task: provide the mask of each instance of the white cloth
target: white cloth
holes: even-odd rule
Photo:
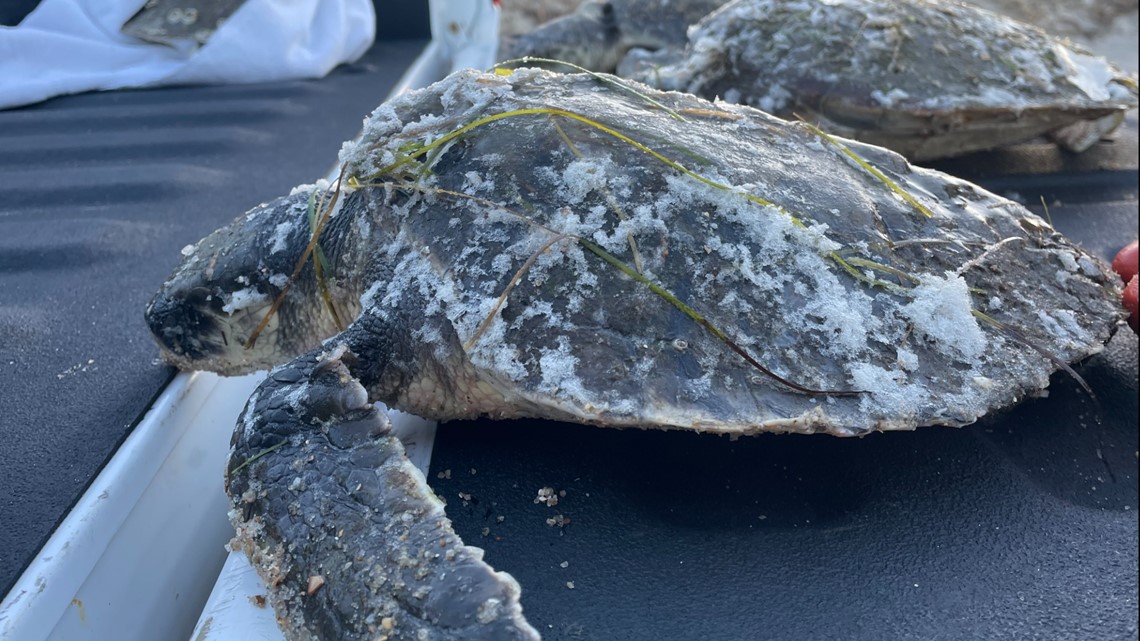
[[[121,26],[139,10],[146,0],[45,0],[16,27],[0,27],[0,108],[29,104],[57,95],[132,87],[197,83],[248,83],[323,76],[340,63],[355,60],[367,50],[375,36],[375,19],[371,0],[247,0],[194,52],[180,52],[169,46],[144,42],[120,33]]]

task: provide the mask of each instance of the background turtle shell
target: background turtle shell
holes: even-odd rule
[[[1031,347],[977,321],[974,311],[989,315],[1065,362],[1096,353],[1119,322],[1117,287],[1106,268],[1022,207],[943,173],[910,167],[900,156],[881,148],[843,142],[931,212],[929,217],[816,133],[750,108],[638,88],[676,111],[672,114],[639,96],[591,76],[520,70],[506,76],[465,72],[381,106],[366,124],[364,139],[343,151],[347,175],[376,191],[386,239],[377,250],[395,274],[368,286],[361,304],[401,325],[440,363],[468,362],[478,377],[497,386],[508,402],[501,415],[549,416],[610,425],[689,428],[734,433],[764,430],[819,431],[847,434],[931,424],[961,425],[1045,387],[1055,366]],[[632,237],[646,278],[681,299],[768,369],[807,388],[866,392],[847,397],[801,393],[766,377],[685,312],[591,252],[584,238],[633,267]]]
[[[651,56],[640,64],[628,59],[618,71],[653,85],[748,104],[788,118],[793,113],[825,122],[831,131],[888,147],[916,160],[943,157],[1020,142],[1077,122],[1119,114],[1137,104],[1135,79],[1069,42],[1054,38],[1035,28],[973,7],[951,2],[859,0],[737,0],[706,16],[689,31],[689,45],[682,56],[666,55],[664,67]]]

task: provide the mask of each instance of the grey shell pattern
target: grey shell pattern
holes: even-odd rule
[[[466,73],[379,109],[369,122],[364,141],[347,151],[348,176],[367,177],[400,158],[401,151],[482,119],[522,110],[562,110],[587,117],[645,147],[645,151],[600,128],[554,113],[519,113],[481,124],[433,152],[434,162],[419,173],[421,186],[479,197],[473,200],[425,190],[389,193],[391,236],[376,249],[392,262],[393,279],[372,283],[361,302],[404,324],[413,318],[407,302],[426,305],[417,338],[445,363],[459,344],[479,379],[489,381],[519,413],[606,424],[675,427],[737,433],[768,429],[853,434],[931,424],[962,425],[1045,386],[1053,365],[1040,354],[978,320],[976,310],[1016,330],[1067,362],[1097,352],[1116,319],[1111,282],[1100,265],[1023,208],[949,176],[915,168],[886,150],[846,143],[932,212],[929,218],[815,132],[754,110],[675,94],[653,94],[684,117],[684,122],[638,97],[591,78],[522,71],[507,77]],[[580,238],[597,245],[686,303],[772,372],[811,389],[865,392],[844,397],[800,393],[764,375],[698,322],[594,254]],[[492,311],[518,269],[537,255],[497,312]],[[646,151],[688,168],[687,176]]]

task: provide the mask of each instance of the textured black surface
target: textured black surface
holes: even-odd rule
[[[609,430],[539,421],[456,423],[440,426],[428,481],[446,501],[457,532],[470,544],[486,547],[486,561],[520,580],[524,613],[547,641],[677,639],[724,640],[1103,640],[1137,639],[1137,338],[1125,327],[1104,352],[1078,368],[1099,396],[1099,408],[1065,375],[1055,375],[1048,395],[963,429],[932,428],[853,439],[767,435],[736,440],[685,433]],[[1038,166],[1041,173],[998,176],[1002,165],[981,158],[967,168],[997,190],[1015,192],[1041,213],[1038,195],[1044,195],[1056,227],[1106,259],[1137,233],[1135,146],[1129,167],[1105,173]],[[567,492],[553,508],[533,501],[542,486]],[[546,522],[559,514],[570,520],[563,528]],[[1012,167],[1033,167],[1030,158]]]
[[[1030,402],[1006,416],[959,430],[941,428],[870,436],[860,440],[770,435],[735,441],[691,434],[601,430],[555,423],[451,424],[440,428],[429,481],[446,500],[457,531],[469,544],[486,547],[486,561],[520,580],[524,613],[547,641],[673,639],[868,639],[1135,639],[1137,634],[1136,338],[1123,333],[1115,346],[1120,363],[1097,362],[1081,369],[1111,409],[1098,426],[1095,409],[1068,380],[1056,380],[1051,397]],[[532,502],[544,485],[567,492],[553,508]],[[545,522],[558,513],[571,520],[563,529]],[[437,478],[449,468],[450,480]]]
[[[7,26],[16,26],[29,13],[39,4],[40,0],[6,0],[0,3],[0,25]]]
[[[382,2],[375,0],[377,18],[377,29],[376,36],[378,40],[386,40],[406,38],[430,38],[429,11],[428,2],[421,1],[411,2]]]
[[[0,113],[0,489],[0,594],[6,593],[12,582],[131,428],[173,372],[155,362],[157,352],[141,316],[145,304],[177,262],[180,249],[262,201],[287,193],[294,185],[320,178],[334,166],[341,142],[357,134],[363,117],[377,105],[423,47],[423,41],[380,42],[359,62],[339,69],[323,80],[250,86],[177,88],[81,95]]]

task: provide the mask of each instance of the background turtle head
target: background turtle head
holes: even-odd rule
[[[553,59],[573,63],[591,70],[612,72],[629,46],[623,44],[623,33],[613,5],[610,1],[586,1],[575,12],[546,23],[530,33],[522,35],[512,44],[508,58],[512,59],[528,56]]]
[[[268,368],[302,353],[337,331],[336,325],[320,293],[310,260],[295,282],[289,281],[310,238],[309,212],[322,192],[311,187],[295,190],[292,195],[259,206],[198,242],[183,249],[181,263],[146,307],[146,319],[166,361],[182,369],[206,370],[228,375]],[[251,337],[288,283],[288,293],[251,346]],[[333,297],[341,294],[334,274],[325,274],[325,281]]]

